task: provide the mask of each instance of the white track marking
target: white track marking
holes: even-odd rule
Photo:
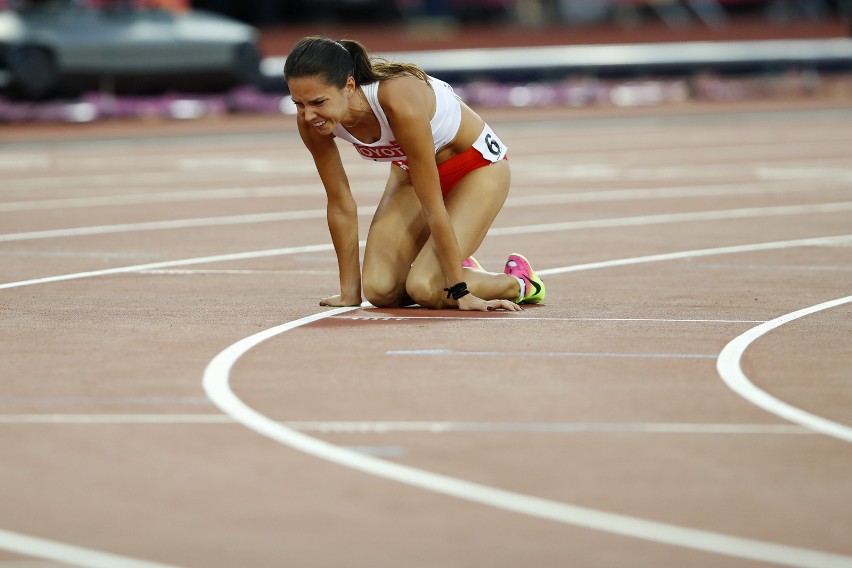
[[[292,247],[201,257],[171,261],[166,261],[84,272],[52,276],[22,281],[0,284],[0,290],[42,284],[79,279],[119,274],[130,273],[188,265],[244,260],[303,253],[333,251],[333,246],[329,244]]]
[[[234,424],[233,418],[220,414],[185,414],[181,415],[159,414],[123,414],[119,415],[109,414],[0,414],[0,424],[167,424],[171,425],[186,424]]]
[[[197,172],[171,171],[126,172],[101,174],[80,174],[68,173],[32,178],[21,178],[0,186],[0,193],[11,193],[41,191],[60,189],[71,187],[83,187],[87,188],[102,187],[112,188],[119,187],[139,187],[164,185],[173,187],[181,177],[193,183],[221,183],[223,179],[223,172],[201,174]],[[241,173],[233,176],[235,184],[245,180],[245,174]]]
[[[760,244],[738,245],[669,253],[597,262],[536,271],[538,275],[543,276],[620,266],[707,256],[770,250],[777,250],[796,247],[817,246],[832,246],[852,242],[852,235],[841,235],[832,237],[822,237],[770,242]]]
[[[751,403],[775,415],[810,429],[852,443],[852,428],[826,419],[804,411],[787,403],[781,401],[755,386],[743,372],[740,363],[743,354],[749,345],[766,333],[787,323],[820,311],[837,307],[852,302],[852,295],[796,311],[764,323],[747,331],[727,344],[718,356],[717,369],[721,377],[728,386]]]
[[[545,194],[507,198],[504,206],[515,207],[570,203],[590,203],[620,201],[686,198],[735,195],[757,195],[820,191],[826,188],[809,185],[803,185],[801,181],[793,183],[776,182],[772,183],[736,183],[690,186],[611,190]]]
[[[22,281],[0,284],[0,290],[56,282],[126,273],[188,265],[243,260],[303,253],[333,251],[332,244],[323,244],[236,253],[152,263],[46,277]],[[830,237],[822,237],[704,249],[605,261],[537,271],[540,276],[587,270],[605,268],[694,257],[777,249],[806,246],[830,246],[852,241],[852,234]],[[359,245],[365,246],[363,240]]]
[[[162,406],[192,406],[211,405],[208,397],[172,396],[137,396],[115,397],[80,396],[47,396],[37,397],[15,396],[0,396],[0,406],[18,405],[27,406],[63,405],[107,406],[112,405],[149,406],[153,405]]]
[[[398,432],[431,433],[435,434],[461,432],[482,433],[501,432],[584,433],[594,432],[603,433],[627,433],[704,434],[813,435],[812,431],[793,424],[719,424],[697,423],[570,423],[526,422],[522,423],[468,422],[368,422],[341,422],[303,421],[301,422],[285,422],[284,425],[300,431],[314,431],[324,433],[380,433]]]
[[[734,270],[741,272],[746,270],[765,271],[780,271],[803,272],[848,272],[852,271],[852,266],[818,265],[783,265],[761,264],[718,264],[706,264],[694,265],[698,268],[705,269],[711,269]]]
[[[689,222],[715,220],[811,214],[834,213],[852,211],[852,202],[832,203],[756,208],[748,208],[682,213],[649,215],[620,218],[600,219],[554,223],[549,223],[512,227],[493,228],[487,232],[489,236],[501,236],[590,229]]]
[[[493,507],[531,516],[640,539],[741,558],[774,563],[785,566],[827,568],[852,566],[852,557],[699,530],[586,508],[495,488],[386,461],[346,449],[299,432],[274,421],[254,410],[235,395],[229,386],[230,371],[241,356],[264,341],[290,330],[359,308],[352,307],[333,309],[268,329],[234,343],[211,360],[204,372],[203,383],[206,393],[221,410],[252,430],[288,446],[327,461],[390,480]]]
[[[399,356],[475,357],[576,357],[599,358],[667,358],[690,359],[716,359],[717,354],[676,354],[654,353],[619,353],[597,352],[545,352],[523,351],[464,351],[449,349],[414,349],[410,350],[399,350],[387,351],[386,355]]]
[[[230,369],[238,357],[259,343],[282,332],[307,323],[353,310],[358,308],[340,308],[282,325],[249,337],[231,346],[211,361],[204,373],[204,385],[209,397],[230,416],[239,415],[241,423],[262,434],[317,456],[370,473],[466,499],[522,513],[619,534],[703,550],[792,566],[829,568],[835,566],[848,568],[852,563],[852,557],[843,556],[700,531],[578,507],[499,490],[375,459],[320,441],[274,422],[247,406],[231,392],[228,384]],[[206,257],[81,273],[58,276],[0,285],[0,289],[155,268],[307,252],[303,246],[293,248]],[[826,246],[849,240],[852,234],[841,237],[833,237],[769,243],[700,250],[701,255],[722,254],[798,246]],[[686,252],[642,257],[642,263],[686,257]],[[593,264],[597,268],[636,263],[632,258]],[[330,245],[316,245],[310,251],[331,250]],[[552,270],[553,274],[573,271],[568,268]]]
[[[5,170],[13,170],[30,171],[37,168],[45,169],[51,166],[51,158],[45,154],[35,154],[13,153],[6,155],[0,155],[0,171]]]
[[[4,234],[0,235],[0,242],[6,242],[67,237],[109,234],[143,231],[158,231],[170,229],[181,229],[197,227],[218,226],[286,221],[291,220],[308,220],[326,218],[326,209],[314,209],[297,211],[226,216],[132,223],[49,230]],[[358,215],[367,215],[372,213],[375,208],[361,207]]]
[[[4,530],[0,530],[0,548],[18,554],[60,562],[63,566],[67,565],[91,568],[176,568],[172,565],[145,561],[84,548]]]
[[[767,320],[740,320],[718,319],[681,319],[659,318],[600,318],[578,317],[549,317],[545,316],[537,317],[527,317],[504,312],[490,313],[487,317],[459,316],[414,316],[402,315],[398,316],[378,315],[360,315],[340,316],[336,319],[346,319],[372,321],[436,320],[462,320],[473,323],[498,323],[524,321],[564,321],[587,322],[627,322],[642,323],[646,322],[665,323],[719,323],[723,324],[736,323],[763,323]]]
[[[326,433],[384,433],[401,432],[438,434],[460,432],[483,433],[530,432],[575,433],[599,432],[636,433],[706,434],[815,435],[812,430],[791,424],[682,423],[632,423],[558,422],[481,422],[389,421],[288,421],[281,424],[296,430]],[[205,425],[238,424],[231,416],[220,414],[186,414],[182,415],[158,414],[0,414],[0,424],[89,425]]]
[[[231,188],[200,190],[192,190],[152,193],[129,194],[68,198],[23,201],[0,203],[0,212],[11,211],[31,211],[47,209],[97,207],[157,203],[194,202],[214,200],[279,197],[314,195],[321,196],[323,191],[314,184],[283,186]]]
[[[339,273],[335,270],[232,270],[222,269],[218,270],[210,269],[201,269],[197,270],[185,269],[160,269],[158,270],[149,270],[139,271],[138,274],[163,275],[204,275],[208,274],[231,275],[325,275],[335,276]]]
[[[582,203],[699,197],[730,195],[756,195],[822,191],[824,187],[804,185],[799,181],[791,182],[776,181],[770,182],[735,183],[708,185],[595,191],[548,194],[507,198],[505,207],[522,207],[564,203]],[[0,203],[0,211],[30,211],[48,209],[97,207],[152,203],[197,202],[201,201],[310,195],[321,196],[322,192],[317,183],[297,185],[208,189],[82,197],[23,201]],[[359,193],[379,193],[381,187],[365,185]]]
[[[802,166],[770,166],[758,166],[755,171],[755,175],[758,179],[765,180],[771,180],[791,182],[797,182],[806,181],[811,182],[818,179],[828,179],[834,181],[839,181],[847,183],[852,182],[852,168],[848,167],[825,167],[804,165]]]
[[[831,203],[788,206],[746,208],[684,213],[663,214],[553,223],[547,223],[490,229],[487,234],[491,236],[501,236],[590,229],[716,220],[811,214],[838,213],[852,210],[852,202]],[[326,209],[211,217],[84,227],[0,234],[0,242],[11,242],[40,239],[173,229],[179,229],[209,226],[218,226],[326,218]],[[373,215],[376,207],[362,206],[357,209],[359,216]]]

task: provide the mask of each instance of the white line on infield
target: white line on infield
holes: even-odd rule
[[[486,233],[491,236],[498,236],[630,226],[637,226],[714,220],[811,214],[831,214],[852,210],[852,202],[838,202],[790,206],[760,207],[681,213],[661,214],[540,224],[510,227],[492,228]],[[0,242],[12,242],[54,238],[160,230],[261,223],[326,218],[326,209],[315,209],[285,212],[263,213],[120,224],[0,234]],[[376,209],[371,206],[357,207],[358,215],[364,216],[371,215]]]
[[[0,548],[17,554],[56,561],[64,565],[79,566],[89,568],[177,568],[172,565],[150,562],[112,554],[21,534],[9,531],[0,530]]]
[[[34,200],[0,203],[0,211],[33,211],[49,209],[98,207],[143,204],[151,204],[236,199],[317,195],[317,184],[304,184],[284,187],[278,186],[227,188],[157,192],[66,198]]]
[[[428,315],[424,316],[394,315],[348,315],[340,316],[336,319],[345,319],[369,321],[394,321],[417,320],[464,320],[470,322],[481,322],[485,323],[492,322],[519,321],[564,321],[587,322],[669,323],[719,323],[723,324],[736,323],[763,323],[767,320],[699,319],[642,318],[601,318],[579,317],[551,317],[541,316],[526,317],[508,313],[494,312],[487,317],[453,316]]]
[[[737,245],[660,254],[582,264],[550,269],[538,270],[537,274],[543,276],[596,269],[681,259],[708,256],[768,250],[777,250],[796,247],[817,246],[829,246],[844,243],[852,242],[852,235],[841,235],[832,237],[821,237],[806,239],[800,239],[744,245]]]
[[[376,476],[489,506],[549,520],[661,543],[786,566],[817,568],[850,567],[852,557],[733,536],[647,520],[564,503],[499,489],[379,459],[343,448],[302,433],[272,420],[248,406],[234,394],[229,385],[231,369],[241,356],[264,341],[287,331],[360,308],[348,307],[325,311],[268,329],[234,343],[211,360],[204,372],[203,385],[206,393],[221,410],[252,430],[288,446],[319,458]]]
[[[56,282],[126,273],[140,272],[149,270],[218,262],[235,261],[312,252],[322,252],[333,251],[332,244],[321,244],[227,254],[151,263],[45,277],[6,283],[0,283],[0,290]],[[694,256],[705,256],[805,246],[827,246],[852,241],[852,235],[839,235],[841,236],[821,237],[704,249],[605,261],[537,271],[540,276],[603,268],[686,258]],[[364,240],[358,244],[364,247]]]
[[[782,401],[761,390],[750,381],[741,368],[740,361],[746,349],[756,340],[768,332],[792,321],[820,311],[837,307],[852,302],[852,295],[806,308],[784,315],[753,328],[742,334],[727,344],[718,355],[717,369],[721,377],[730,388],[753,404],[777,416],[816,431],[852,443],[852,428],[807,412]]]
[[[625,433],[708,434],[815,435],[812,430],[793,424],[687,423],[607,423],[585,422],[478,422],[414,421],[290,421],[281,423],[285,426],[300,431],[347,434],[352,433],[373,433],[380,434],[398,432],[440,434],[449,433],[530,432],[553,433]],[[0,424],[89,425],[204,425],[240,424],[230,416],[222,414],[0,414]]]
[[[436,356],[440,357],[447,356],[470,357],[568,357],[611,358],[667,358],[690,359],[716,359],[716,354],[702,354],[632,353],[588,352],[557,352],[549,351],[545,352],[525,351],[465,351],[449,349],[414,349],[410,350],[399,350],[387,351],[386,355],[397,356]]]
[[[322,244],[255,251],[200,257],[170,261],[166,261],[112,268],[85,272],[51,276],[22,281],[0,284],[0,290],[5,289],[79,279],[119,274],[142,272],[150,270],[209,263],[244,260],[304,253],[333,251],[333,246],[329,244]]]
[[[495,489],[380,460],[321,441],[274,422],[250,408],[234,395],[228,384],[230,370],[237,358],[260,342],[295,327],[353,310],[358,308],[338,308],[275,327],[237,342],[215,357],[204,372],[204,387],[209,397],[226,413],[257,432],[313,455],[386,478],[508,510],[609,532],[691,548],[792,566],[825,568],[849,566],[852,561],[849,557],[701,531],[588,509]],[[0,285],[0,289],[177,266],[331,250],[331,245],[314,245],[202,257],[54,276]],[[850,240],[852,235],[695,250],[700,256],[804,246],[826,246]],[[623,259],[549,270],[551,274],[689,257],[689,250],[678,253],[646,256],[639,259]],[[38,546],[41,540],[6,532],[0,548],[42,558],[49,547]],[[43,540],[51,549],[76,558],[77,548]],[[115,564],[77,564],[84,566],[111,566]]]
[[[505,207],[525,207],[552,204],[645,200],[734,195],[756,195],[823,191],[823,187],[802,184],[800,180],[773,180],[769,182],[763,181],[670,187],[609,190],[546,194],[506,199]],[[298,185],[221,188],[79,197],[20,201],[0,203],[0,211],[34,211],[47,209],[101,207],[140,204],[150,204],[255,198],[323,195],[316,182]],[[359,194],[379,192],[383,185],[359,188]]]

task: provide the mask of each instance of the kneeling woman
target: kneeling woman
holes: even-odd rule
[[[522,303],[541,303],[546,289],[523,256],[511,254],[502,273],[485,272],[470,255],[478,248],[507,197],[511,177],[504,145],[483,120],[457,97],[448,84],[431,77],[416,65],[372,60],[361,43],[308,36],[297,43],[286,59],[285,75],[297,113],[298,129],[311,154],[326,192],[328,225],[339,263],[340,294],[321,300],[321,306],[359,306],[362,295],[376,307],[399,307],[415,303],[428,308],[457,307],[464,310],[519,310]],[[368,233],[362,277],[359,256],[357,210],[334,137],[349,141],[365,159],[392,162],[389,177]]]

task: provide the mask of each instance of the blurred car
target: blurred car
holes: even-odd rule
[[[69,3],[0,12],[0,78],[9,92],[28,98],[44,98],[64,92],[95,88],[114,92],[147,93],[168,90],[215,90],[259,81],[261,55],[257,30],[251,26],[214,14],[196,10],[176,11],[125,6],[114,8],[90,8]]]

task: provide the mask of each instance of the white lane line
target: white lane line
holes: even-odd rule
[[[811,214],[836,213],[852,211],[852,202],[829,203],[789,206],[744,208],[698,212],[653,215],[605,219],[596,219],[555,223],[543,223],[534,225],[494,228],[488,231],[488,236],[501,236],[590,229],[650,225],[715,220]]]
[[[326,209],[314,209],[297,211],[200,218],[93,226],[65,229],[47,230],[4,234],[0,235],[0,242],[12,242],[63,237],[85,236],[145,231],[152,231],[212,226],[218,226],[286,221],[291,220],[307,220],[325,218],[326,214]],[[361,207],[358,215],[369,215],[375,208]]]
[[[439,434],[446,433],[534,432],[549,433],[640,433],[691,434],[748,434],[771,435],[814,435],[812,431],[793,424],[745,424],[701,423],[606,423],[584,422],[571,423],[549,422],[505,422],[381,422],[336,422],[309,421],[305,422],[283,422],[285,426],[301,431],[313,431],[325,433],[378,433],[406,432]]]
[[[412,350],[399,350],[387,351],[386,354],[392,356],[431,356],[486,357],[574,357],[601,358],[653,358],[702,359],[717,359],[717,354],[677,354],[655,353],[619,353],[597,352],[543,352],[521,351],[464,351],[449,349],[414,349]]]
[[[491,236],[498,236],[630,226],[638,226],[727,219],[736,219],[811,214],[828,214],[852,211],[852,202],[838,202],[806,205],[746,208],[710,211],[651,215],[517,226],[513,227],[491,228],[487,234]],[[326,209],[315,209],[286,212],[251,214],[107,225],[0,234],[0,242],[12,242],[42,239],[159,230],[193,228],[207,226],[220,226],[326,218]],[[376,208],[372,206],[362,206],[357,209],[359,216],[372,215]]]
[[[0,530],[0,548],[8,551],[27,556],[55,561],[67,565],[91,568],[176,568],[176,566],[135,559],[53,541],[4,530]]]
[[[246,405],[230,388],[230,371],[241,356],[264,341],[290,330],[359,308],[351,307],[329,310],[274,327],[245,338],[233,344],[214,357],[204,371],[203,384],[206,393],[221,410],[249,428],[280,443],[327,461],[390,480],[489,506],[522,514],[635,538],[735,557],[805,568],[850,568],[852,557],[699,530],[577,506],[495,488],[379,459],[352,451],[299,432],[274,421]]]
[[[204,275],[208,274],[231,275],[316,275],[326,275],[335,276],[339,273],[335,270],[253,270],[221,269],[217,270],[213,269],[155,269],[139,271],[138,274],[159,275]]]
[[[286,186],[253,187],[198,190],[191,190],[156,193],[126,194],[101,196],[23,201],[0,203],[0,212],[17,211],[33,211],[47,209],[95,207],[154,203],[195,202],[201,201],[312,195],[322,196],[322,190],[315,184],[306,184],[298,186]]]
[[[67,564],[56,563],[51,561],[31,560],[11,560],[7,561],[0,561],[0,568],[67,568]]]
[[[340,446],[351,451],[371,456],[380,457],[396,458],[404,456],[405,451],[403,446],[389,446],[391,445],[381,446],[353,445],[355,446]]]
[[[31,211],[49,209],[96,207],[153,203],[193,202],[216,200],[295,196],[313,195],[318,196],[324,195],[317,183],[297,185],[208,189],[82,197],[23,201],[0,203],[0,212],[15,211]],[[804,185],[799,181],[791,182],[778,181],[774,182],[733,183],[708,185],[595,191],[535,195],[524,197],[511,197],[506,200],[505,207],[522,207],[566,203],[581,203],[680,198],[732,195],[756,195],[824,191],[825,187]],[[380,191],[379,186],[367,186],[358,193],[376,193]]]
[[[48,176],[19,178],[0,187],[0,195],[10,193],[14,194],[23,193],[30,194],[36,192],[70,188],[81,189],[132,187],[141,189],[152,186],[160,186],[173,187],[180,183],[194,184],[207,183],[222,183],[224,178],[227,174],[220,172],[202,174],[195,172],[172,170],[168,171],[137,173],[139,172],[129,172],[101,174],[80,174],[64,172]],[[234,178],[227,183],[240,183],[245,181],[245,174],[227,176]],[[270,176],[256,176],[263,181],[269,181]]]
[[[304,253],[333,251],[332,244],[323,244],[236,253],[135,265],[77,273],[73,273],[0,284],[0,290],[56,282],[173,267],[209,263],[246,260],[260,258]],[[822,237],[703,249],[604,261],[537,271],[542,276],[587,270],[679,259],[697,256],[705,256],[809,246],[830,246],[852,241],[852,235],[842,235],[830,237]],[[358,244],[363,247],[365,243],[362,241]]]
[[[756,340],[768,332],[790,322],[817,312],[837,307],[852,302],[852,295],[795,311],[762,324],[749,330],[728,343],[719,354],[717,362],[717,369],[721,377],[730,388],[753,404],[775,415],[810,429],[852,443],[852,428],[807,412],[782,401],[761,390],[750,381],[743,371],[740,363],[745,350]]]
[[[757,195],[825,191],[825,187],[811,185],[803,186],[801,181],[794,182],[780,182],[770,183],[764,182],[736,183],[689,186],[610,190],[546,194],[507,198],[505,205],[512,207],[572,203],[586,203],[683,198],[735,195]]]
[[[438,481],[435,490],[492,505],[491,495],[506,508],[523,513],[530,507],[545,517],[564,522],[580,522],[592,528],[674,544],[751,558],[769,559],[783,565],[827,567],[848,566],[852,558],[758,542],[755,546],[753,541],[654,523],[640,519],[624,518],[606,513],[541,500],[500,491],[449,478],[450,487],[443,491],[442,477],[412,469],[414,479],[424,479],[423,487],[431,490],[433,482]],[[332,445],[324,443],[275,423],[252,410],[233,395],[227,384],[230,368],[243,349],[251,349],[253,340],[259,342],[294,326],[294,322],[247,338],[221,353],[211,362],[232,360],[225,370],[225,387],[223,404],[245,411],[249,423],[242,422],[260,433],[276,439],[282,428],[287,441],[295,434],[294,447],[301,449],[306,442],[309,449],[317,444],[344,458],[341,463],[346,463],[351,456],[368,458]],[[289,248],[196,258],[151,265],[141,265],[57,276],[0,285],[0,289],[143,270],[147,268],[155,268],[307,252],[305,247]],[[783,246],[772,243],[744,246],[701,250],[701,254],[722,254],[766,249],[768,245],[777,245],[770,248],[783,248],[795,246],[830,245],[852,237],[851,236],[785,241]],[[342,308],[300,320],[299,325],[355,309]],[[683,252],[677,255],[656,255],[643,258],[642,262],[682,258]],[[629,258],[595,264],[595,268],[628,264]],[[205,389],[216,377],[221,383],[222,377],[208,374],[210,364],[205,374]],[[332,251],[330,245],[315,245],[310,251]],[[364,471],[371,472],[370,461]],[[558,270],[551,273],[567,272],[571,270]],[[0,548],[9,548],[0,541]],[[468,487],[474,492],[467,495]],[[398,481],[409,483],[405,478]]]
[[[641,318],[601,318],[579,317],[527,317],[506,313],[497,312],[484,316],[436,316],[428,315],[424,316],[394,315],[358,315],[340,316],[336,319],[346,319],[364,321],[395,321],[418,320],[464,320],[469,322],[498,323],[509,321],[559,321],[592,322],[665,323],[719,323],[723,324],[736,323],[762,323],[767,320],[702,319]]]
[[[234,420],[230,417],[220,414],[211,415],[207,414],[185,414],[179,415],[161,414],[35,414],[0,414],[0,424],[166,424],[170,425],[187,424],[233,424]]]
[[[48,405],[120,405],[143,406],[157,405],[161,406],[186,405],[190,406],[211,405],[208,397],[172,396],[137,396],[115,397],[77,396],[41,396],[37,397],[17,396],[0,396],[0,406],[13,405],[41,406]]]
[[[51,162],[51,158],[47,155],[43,153],[11,153],[6,155],[0,155],[0,171],[5,170],[20,170],[25,171],[37,168],[46,168],[50,166]]]
[[[852,266],[820,265],[781,265],[759,264],[723,264],[719,263],[715,264],[703,263],[705,264],[694,264],[695,268],[705,269],[735,270],[741,272],[746,270],[767,271],[782,271],[805,272],[848,272],[852,271]]]
[[[536,271],[538,275],[543,276],[620,266],[707,256],[783,249],[796,247],[819,246],[832,246],[852,242],[852,235],[841,235],[832,237],[822,237],[770,242],[758,244],[738,245],[669,253],[597,262]]]
[[[815,435],[812,430],[793,424],[682,423],[516,422],[400,421],[289,421],[280,423],[295,430],[325,433],[374,433],[379,434],[399,432],[440,434],[457,432],[484,433],[498,432],[607,433],[729,434],[790,435]],[[202,425],[240,424],[230,416],[222,414],[187,414],[181,415],[161,414],[0,414],[0,424],[91,425]]]
[[[35,285],[79,279],[127,273],[141,272],[148,270],[200,264],[253,259],[275,256],[297,254],[311,252],[318,252],[333,251],[333,247],[330,243],[320,245],[313,245],[237,253],[151,263],[76,273],[44,277],[29,280],[0,284],[0,290]]]

